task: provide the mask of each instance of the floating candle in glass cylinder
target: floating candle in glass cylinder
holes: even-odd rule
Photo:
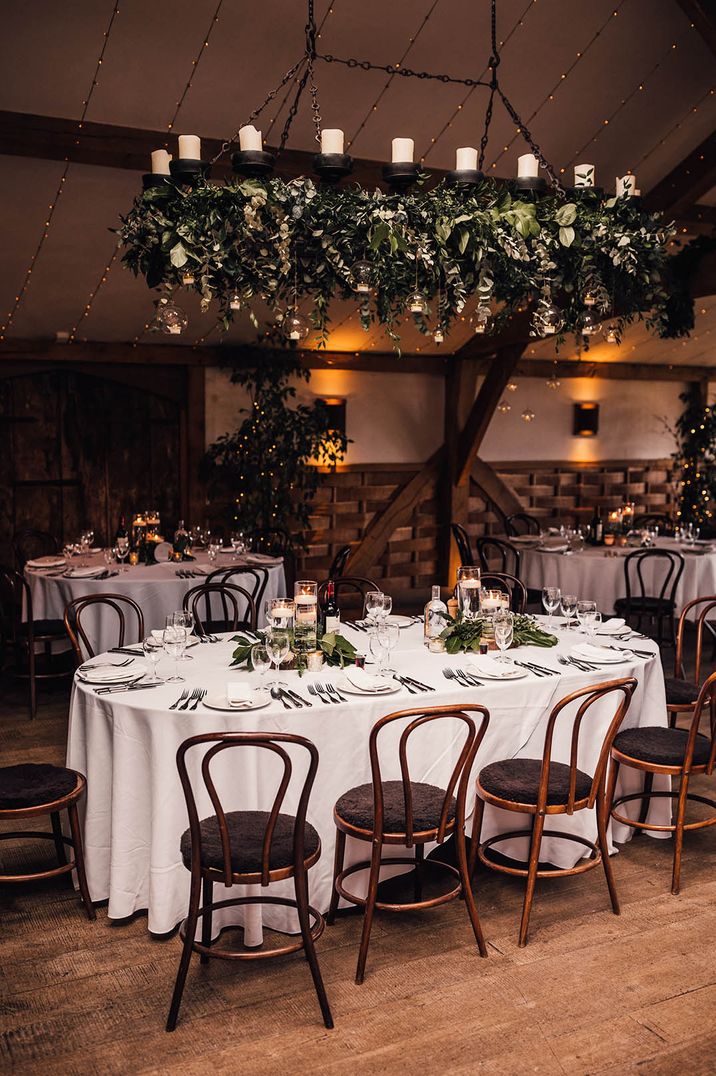
[[[289,630],[293,627],[295,612],[295,604],[291,599],[285,598],[276,598],[270,600],[268,612],[268,618],[272,627],[275,628]]]
[[[457,569],[457,598],[459,611],[465,619],[474,619],[478,617],[480,612],[480,568],[476,566],[463,566]]]
[[[481,589],[480,594],[480,609],[482,613],[489,615],[493,615],[500,609],[509,609],[509,596],[504,591],[497,589]]]
[[[294,643],[296,651],[315,651],[317,642],[317,591],[318,585],[315,581],[299,580],[294,583],[294,602],[295,610],[294,633]]]

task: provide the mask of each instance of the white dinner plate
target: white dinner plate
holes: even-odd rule
[[[225,693],[211,695],[207,695],[202,701],[203,705],[213,710],[228,711],[239,713],[255,710],[268,706],[272,700],[268,690],[257,689],[253,699],[246,703],[239,705],[234,705],[230,704]]]
[[[587,652],[583,652],[582,646],[576,645],[570,652],[570,656],[582,661],[592,664],[603,664],[607,665],[616,664],[621,664],[629,660],[629,654],[621,655],[614,651],[599,647],[595,649],[603,650],[603,654],[594,657],[591,646]]]
[[[132,665],[114,669],[98,666],[95,672],[91,667],[85,668],[83,672],[78,672],[78,678],[83,682],[95,685],[110,685],[117,683],[132,682],[143,678],[147,672],[147,667],[142,664],[133,663]]]
[[[486,669],[478,664],[474,663],[467,666],[467,672],[481,679],[486,679],[498,681],[505,680],[513,680],[525,678],[528,674],[526,670],[520,667],[512,666],[505,666],[504,671],[495,672],[493,668]]]
[[[93,579],[107,571],[107,568],[103,567],[89,567],[85,568],[77,568],[71,569],[65,574],[66,578],[75,579]]]
[[[173,548],[172,544],[166,541],[156,544],[154,553],[154,557],[157,562],[162,563],[168,562]]]
[[[396,681],[390,680],[386,680],[386,686],[375,690],[369,690],[361,689],[353,685],[344,675],[336,685],[339,691],[350,694],[368,697],[378,697],[395,693],[401,689],[401,685]]]
[[[391,614],[386,619],[388,623],[397,625],[400,629],[410,627],[415,623],[412,618],[401,615],[395,615]]]
[[[27,560],[25,567],[41,569],[60,567],[64,566],[65,562],[65,557],[53,555],[49,555]]]

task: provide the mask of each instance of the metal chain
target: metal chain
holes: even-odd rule
[[[284,75],[279,83],[267,96],[261,105],[252,112],[246,121],[237,128],[231,137],[223,142],[217,154],[212,158],[211,163],[213,164],[228,152],[232,145],[237,141],[239,132],[242,127],[252,123],[261,113],[264,109],[277,95],[286,84],[296,73],[306,58],[302,56]]]
[[[544,156],[540,148],[533,138],[528,129],[502,90],[499,86],[497,90],[507,111],[542,167],[548,175],[551,184],[557,193],[564,193],[561,183],[549,161]]]
[[[279,143],[278,151],[279,155],[285,147],[293,120],[297,113],[299,104],[309,76],[309,65],[308,62],[299,82],[296,93],[286,119]]]
[[[390,75],[395,75],[405,77],[412,77],[424,80],[435,80],[447,84],[457,84],[472,87],[482,86],[489,87],[490,83],[483,80],[468,78],[459,78],[444,74],[440,74],[424,71],[416,71],[410,68],[392,64],[382,65],[373,63],[369,61],[338,57],[331,54],[316,54],[315,58],[327,63],[336,63],[352,68],[359,68],[366,71],[371,70],[382,71]]]
[[[491,7],[491,54],[488,64],[490,71],[490,93],[485,115],[484,131],[481,139],[478,166],[478,171],[483,172],[486,150],[489,138],[489,131],[492,120],[495,94],[498,89],[498,78],[497,69],[500,63],[500,58],[497,40],[497,27],[496,4],[494,1]]]

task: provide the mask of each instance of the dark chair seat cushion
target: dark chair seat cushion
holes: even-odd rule
[[[536,805],[542,764],[541,759],[523,759],[515,758],[492,763],[480,771],[479,781],[483,788],[492,795],[518,803]],[[548,805],[565,805],[568,799],[570,769],[568,765],[552,761],[550,765],[550,770],[547,800]],[[578,769],[576,775],[576,800],[584,799],[589,796],[593,777]]]
[[[658,727],[640,727],[626,730],[615,736],[614,747],[624,754],[642,761],[669,766],[679,766],[683,764],[689,732],[685,729]],[[707,762],[710,749],[710,739],[698,733],[694,748],[694,764],[702,765]]]
[[[35,638],[42,636],[57,637],[67,641],[68,637],[62,620],[35,620],[33,623],[33,631]],[[28,634],[28,626],[26,622],[23,622],[20,629],[23,637]]]
[[[77,786],[77,776],[73,771],[49,764],[33,764],[27,763],[0,768],[0,810],[15,810],[38,806],[55,801],[71,793]]]
[[[236,873],[260,873],[262,869],[263,842],[270,815],[262,811],[235,811],[225,815],[230,839],[232,871]],[[279,813],[276,824],[269,854],[269,868],[276,871],[293,865],[293,841],[295,817]],[[202,856],[202,866],[224,871],[224,862],[218,818],[214,815],[202,820],[200,824]],[[311,857],[319,848],[319,839],[315,828],[306,822],[304,839],[306,859]],[[191,867],[191,841],[190,830],[186,829],[181,838],[180,851],[186,866]]]
[[[440,823],[440,818],[445,796],[445,790],[429,784],[411,781],[413,816],[413,832],[422,832],[437,829]],[[372,782],[348,790],[336,803],[335,812],[342,819],[356,828],[372,831],[374,824],[374,799]],[[404,792],[402,781],[383,781],[384,817],[383,833],[396,834],[405,833],[406,828]],[[449,822],[454,820],[456,813],[456,800],[452,796],[448,809],[447,817]]]
[[[672,677],[665,677],[666,699],[667,703],[676,704],[688,704],[696,702],[699,692],[699,688],[697,684],[685,680]]]
[[[615,600],[614,604],[615,612],[622,613],[628,610],[633,614],[643,613],[655,615],[659,613],[666,614],[672,613],[675,607],[674,602],[668,599],[662,599],[655,597],[644,597],[634,596],[627,601],[626,597]]]

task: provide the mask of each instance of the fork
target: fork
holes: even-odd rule
[[[443,675],[449,680],[455,680],[460,686],[469,687],[484,686],[481,682],[470,676],[462,670],[455,670],[451,668],[444,668]]]
[[[181,694],[179,698],[171,705],[169,707],[170,710],[175,710],[182,702],[188,698],[190,693],[188,689],[184,689]]]
[[[183,711],[188,709],[190,705],[194,700],[198,700],[200,692],[200,689],[193,689],[188,695],[185,701],[182,702],[178,707],[178,709]]]
[[[342,702],[347,702],[348,700],[338,691],[336,687],[329,682],[324,685],[320,685],[321,689],[325,691],[332,700]]]
[[[319,699],[326,704],[330,704],[330,699],[326,698],[323,694],[318,685],[308,684],[308,692],[315,697],[321,698]]]
[[[106,668],[124,668],[133,662],[134,658],[127,658],[126,660],[116,663],[107,662],[101,663],[96,663],[88,662],[80,665],[78,671],[82,672],[89,669]]]
[[[198,705],[205,697],[207,693],[207,689],[197,689],[196,696],[194,701],[192,705],[188,708],[194,711],[197,709]]]
[[[589,671],[597,671],[597,667],[586,662],[572,658],[567,658],[560,656],[557,661],[562,665],[574,667],[584,672]]]

